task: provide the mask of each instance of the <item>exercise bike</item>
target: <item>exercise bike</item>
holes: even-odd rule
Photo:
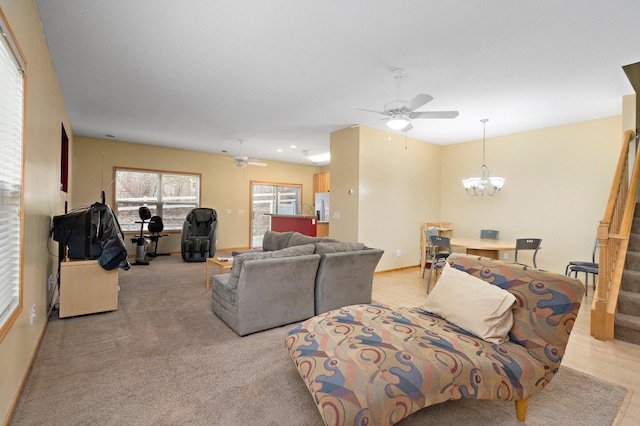
[[[135,223],[141,223],[140,234],[137,236],[132,238],[131,242],[136,244],[136,253],[134,265],[149,265],[149,261],[148,258],[154,258],[163,255],[168,255],[171,253],[157,253],[158,240],[162,237],[169,235],[160,233],[163,229],[163,224],[161,216],[151,216],[151,213],[148,207],[143,206],[139,208],[139,214],[141,221],[136,221]],[[148,222],[148,231],[152,234],[148,235],[143,235],[144,227]],[[154,243],[154,249],[151,253],[147,250],[150,243]]]

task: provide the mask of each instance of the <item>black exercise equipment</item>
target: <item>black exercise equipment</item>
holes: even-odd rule
[[[148,265],[149,263],[146,259],[145,252],[146,250],[147,240],[143,234],[144,226],[147,220],[151,219],[151,213],[148,207],[143,206],[139,208],[139,216],[141,220],[134,223],[139,223],[141,224],[139,236],[133,237],[131,241],[136,244],[136,252],[135,261],[132,265]]]
[[[145,237],[148,238],[149,242],[154,244],[153,247],[153,251],[147,250],[147,256],[153,258],[159,256],[163,256],[170,255],[170,253],[157,253],[158,240],[162,237],[170,235],[168,234],[161,234],[164,228],[163,222],[161,216],[152,216],[149,221],[148,226],[148,230],[151,234]]]

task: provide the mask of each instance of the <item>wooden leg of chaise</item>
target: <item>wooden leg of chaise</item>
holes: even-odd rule
[[[521,399],[523,400],[519,400],[515,401],[516,407],[516,413],[518,421],[523,422],[524,422],[526,418],[527,400],[528,399]]]

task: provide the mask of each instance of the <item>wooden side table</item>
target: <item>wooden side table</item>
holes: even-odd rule
[[[210,272],[209,268],[211,264],[215,264],[219,267],[219,271],[222,275],[227,269],[231,271],[233,264],[233,260],[229,260],[223,261],[220,260],[216,257],[206,258],[206,291],[209,291],[210,276]]]
[[[73,260],[60,262],[60,295],[59,318],[117,310],[118,304],[118,269],[106,271],[98,264],[97,260]]]

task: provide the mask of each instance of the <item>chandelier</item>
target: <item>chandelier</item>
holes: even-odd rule
[[[498,194],[504,185],[505,179],[501,177],[490,177],[489,170],[485,163],[486,125],[487,119],[480,120],[483,124],[483,161],[481,169],[480,177],[474,177],[461,180],[464,186],[466,191],[469,196],[484,196],[485,192],[489,196],[494,196]]]

